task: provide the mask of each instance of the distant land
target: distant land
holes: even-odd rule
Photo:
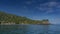
[[[50,24],[48,19],[39,20],[35,20],[22,16],[18,16],[13,14],[9,14],[5,12],[0,11],[0,24],[3,24],[1,25],[6,24]]]

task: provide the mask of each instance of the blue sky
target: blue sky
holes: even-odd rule
[[[60,0],[0,0],[0,10],[8,13],[14,14],[20,16],[25,16],[32,19],[38,20],[49,19],[49,21],[53,24],[60,24]]]

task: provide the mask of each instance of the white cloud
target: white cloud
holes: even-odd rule
[[[57,6],[59,4],[56,2],[49,2],[48,4],[48,8],[49,7]]]
[[[57,18],[53,21],[55,21],[55,24],[60,24],[60,18]]]
[[[49,2],[45,3],[39,5],[41,6],[37,8],[42,11],[46,11],[46,13],[50,13],[54,12],[55,7],[56,8],[60,8],[60,3],[58,2]]]
[[[33,2],[29,1],[24,2],[29,5],[32,4],[32,3]]]
[[[26,9],[28,7],[24,6],[23,8]]]
[[[37,3],[36,2],[35,0],[29,0],[31,1],[27,1],[24,3],[29,5],[33,3]]]
[[[51,13],[55,11],[51,9],[50,9],[45,12],[47,13]]]

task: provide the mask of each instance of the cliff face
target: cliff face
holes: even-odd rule
[[[38,20],[33,20],[29,18],[20,16],[12,15],[14,14],[9,14],[4,12],[0,12],[0,24],[3,23],[10,23],[19,24],[23,24],[21,23],[26,24],[49,24],[49,21],[47,20],[40,20],[42,21]]]
[[[45,20],[42,20],[36,23],[37,24],[47,24],[45,25],[50,24],[48,19],[43,19]]]

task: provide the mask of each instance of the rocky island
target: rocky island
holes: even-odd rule
[[[50,24],[48,19],[38,20],[33,20],[29,18],[23,16],[19,16],[12,14],[10,14],[3,12],[0,11],[0,24],[3,24],[1,25],[6,24],[48,24],[46,25]]]

